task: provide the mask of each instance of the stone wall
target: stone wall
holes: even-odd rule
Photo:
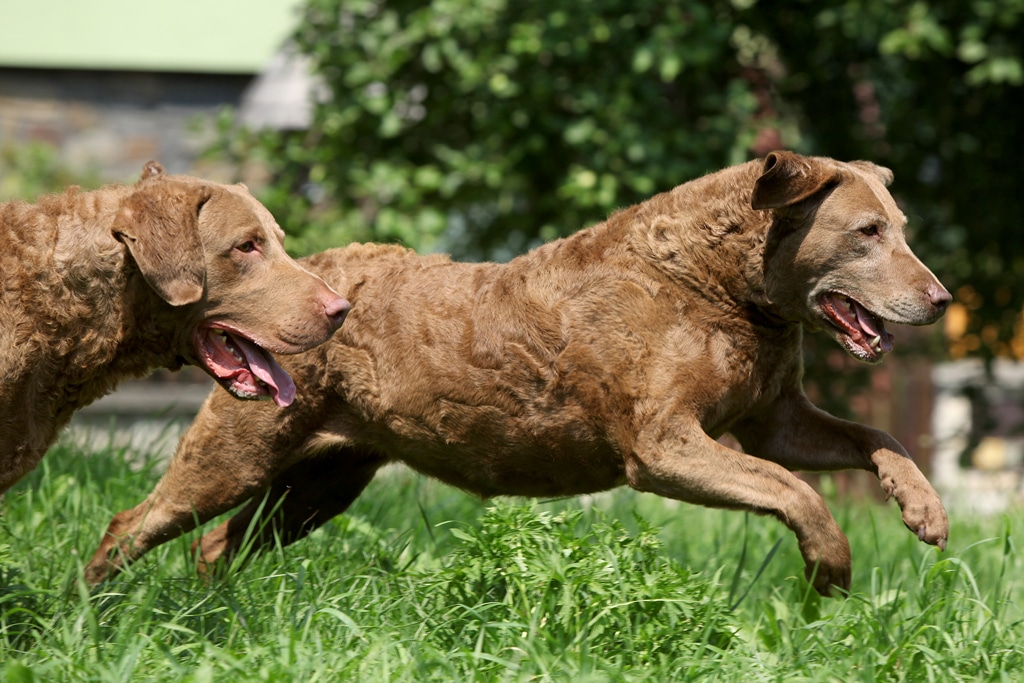
[[[0,147],[33,141],[49,144],[57,150],[61,162],[74,172],[95,174],[104,181],[134,181],[146,160],[157,159],[171,173],[193,173],[225,182],[230,170],[199,162],[198,155],[213,140],[215,115],[225,106],[237,107],[254,77],[246,75],[189,74],[0,68]]]

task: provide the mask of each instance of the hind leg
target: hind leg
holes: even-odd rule
[[[98,548],[85,568],[85,580],[91,584],[97,584],[152,549],[239,505],[266,488],[282,465],[297,450],[304,431],[300,429],[281,438],[281,432],[274,427],[273,415],[261,404],[242,405],[225,392],[215,391],[181,440],[168,469],[147,499],[134,508],[117,513],[111,521]]]
[[[282,544],[290,544],[302,538],[348,508],[369,483],[386,460],[380,456],[348,447],[330,450],[296,463],[275,477],[265,495],[256,496],[238,513],[208,533],[193,545],[193,552],[198,558],[200,571],[208,571],[216,563],[228,563],[248,541],[256,549],[264,549],[278,538]]]

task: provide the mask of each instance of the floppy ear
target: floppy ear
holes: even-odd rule
[[[794,153],[785,151],[778,151],[768,154],[764,161],[762,174],[755,183],[751,203],[753,210],[772,209],[790,206],[810,197],[819,191],[838,182],[839,178],[838,171]]]
[[[203,295],[206,271],[204,253],[199,236],[198,217],[203,204],[210,199],[211,190],[203,185],[162,180],[146,181],[152,177],[162,175],[162,169],[147,176],[148,163],[142,181],[123,204],[112,226],[113,236],[125,244],[147,283],[165,300],[173,306],[185,305],[199,300]]]

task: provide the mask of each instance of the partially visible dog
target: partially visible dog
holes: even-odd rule
[[[61,194],[42,197],[37,203],[13,202],[0,205],[0,270],[3,280],[0,290],[0,495],[35,466],[75,411],[110,391],[121,379],[143,375],[156,367],[177,368],[186,363],[202,367],[234,395],[243,398],[269,397],[282,407],[293,401],[294,384],[270,353],[294,354],[326,341],[342,322],[351,305],[325,283],[292,260],[283,249],[283,233],[267,210],[240,185],[223,185],[190,177],[165,175],[158,163],[148,163],[138,184],[81,192],[74,187]]]
[[[350,321],[329,343],[284,361],[297,380],[301,401],[282,411],[230,401],[217,392],[208,399],[155,490],[143,503],[114,517],[85,573],[95,583],[159,544],[248,500],[243,510],[204,536],[196,547],[201,567],[236,554],[250,528],[258,544],[295,541],[346,509],[384,464],[395,461],[481,496],[514,495],[553,497],[599,491],[622,485],[698,504],[773,514],[796,534],[809,579],[820,593],[850,586],[850,545],[821,498],[789,470],[869,469],[902,507],[903,521],[922,541],[943,547],[948,533],[947,515],[937,494],[900,445],[886,433],[830,416],[811,405],[802,391],[801,330],[827,330],[856,358],[875,363],[894,347],[883,321],[925,325],[938,319],[952,297],[904,242],[905,218],[886,189],[892,173],[867,161],[847,163],[780,152],[688,183],[503,265],[454,263],[442,256],[419,256],[400,248],[356,245],[311,257],[305,264],[354,302]],[[730,450],[715,440],[730,431],[745,451]]]

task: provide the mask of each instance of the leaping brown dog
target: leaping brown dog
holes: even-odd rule
[[[271,215],[242,185],[224,185],[185,176],[167,176],[158,163],[148,162],[138,183],[81,193],[75,188],[36,201],[0,204],[0,275],[0,495],[35,466],[75,411],[112,390],[121,379],[141,376],[156,368],[192,364],[203,368],[236,397],[270,398],[282,407],[294,398],[294,384],[270,353],[298,353],[326,340],[342,322],[350,305],[321,279],[294,262],[283,249],[283,233]]]
[[[848,541],[818,494],[790,471],[860,468],[873,472],[902,509],[903,521],[923,542],[945,546],[949,526],[941,500],[900,444],[883,432],[836,418],[812,406],[802,391],[801,330],[828,330],[851,355],[877,363],[894,345],[884,321],[919,325],[936,321],[952,297],[911,251],[904,239],[905,218],[886,189],[892,172],[868,162],[847,163],[781,152],[679,186],[574,235],[542,246],[504,265],[455,263],[443,256],[418,256],[402,248],[357,245],[316,255],[304,263],[354,303],[349,322],[328,344],[282,361],[297,381],[299,401],[285,410],[231,400],[221,391],[210,396],[153,493],[136,508],[116,514],[87,568],[88,581],[97,582],[150,549],[248,500],[246,507],[196,542],[201,567],[233,556],[252,524],[257,544],[296,541],[348,507],[384,463],[396,462],[479,495],[565,496],[605,490],[622,485],[693,503],[772,514],[796,534],[808,577],[819,592],[850,586],[851,561]],[[726,448],[715,439],[730,431],[745,452]],[[277,510],[269,520],[255,520],[259,510]]]

